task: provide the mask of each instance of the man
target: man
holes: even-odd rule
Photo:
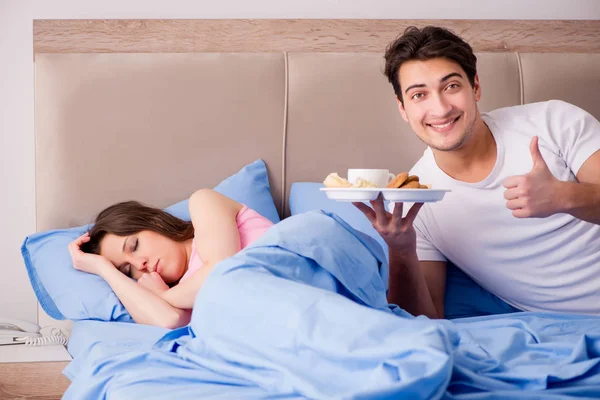
[[[584,110],[560,100],[504,108],[485,114],[479,114],[477,103],[482,94],[476,68],[476,58],[470,46],[460,38],[447,30],[438,27],[410,28],[387,48],[385,72],[394,89],[401,115],[419,138],[429,146],[410,173],[436,188],[452,189],[441,202],[413,205],[403,218],[403,204],[397,203],[392,212],[386,212],[381,197],[372,203],[373,209],[361,203],[354,203],[367,217],[389,246],[390,277],[388,299],[415,315],[423,314],[433,318],[443,318],[447,273],[454,263],[480,286],[471,316],[521,310],[565,312],[600,315],[600,123]],[[461,297],[469,297],[474,290],[472,284]]]

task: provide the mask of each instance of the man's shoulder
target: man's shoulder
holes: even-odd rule
[[[575,110],[580,110],[580,108],[570,103],[561,100],[554,99],[546,101],[536,102],[513,106],[502,107],[488,112],[482,113],[483,120],[492,120],[498,123],[507,122],[523,118],[530,119],[544,116],[545,115],[553,115],[565,113],[569,113]]]

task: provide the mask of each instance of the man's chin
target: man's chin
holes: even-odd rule
[[[463,140],[459,140],[451,142],[433,143],[428,144],[432,149],[443,152],[447,152],[454,151],[459,149],[464,145]]]

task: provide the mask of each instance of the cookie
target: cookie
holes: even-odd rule
[[[337,173],[330,173],[323,182],[324,186],[330,188],[346,188],[353,187],[351,183],[345,179],[340,177]]]
[[[431,185],[425,184],[420,184],[419,187],[421,189],[431,189]]]
[[[411,182],[419,182],[419,177],[416,175],[410,175],[406,180],[403,185],[403,186]]]
[[[414,180],[404,184],[401,188],[402,189],[415,189],[420,187],[421,186],[418,181],[416,181]]]
[[[398,174],[388,183],[387,188],[399,188],[405,183],[408,178],[409,177],[408,172],[403,172]]]

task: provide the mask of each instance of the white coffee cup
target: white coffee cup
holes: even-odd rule
[[[348,181],[353,184],[356,182],[357,178],[361,178],[370,182],[374,184],[379,188],[385,188],[388,184],[395,176],[394,174],[390,173],[388,169],[348,169]]]

